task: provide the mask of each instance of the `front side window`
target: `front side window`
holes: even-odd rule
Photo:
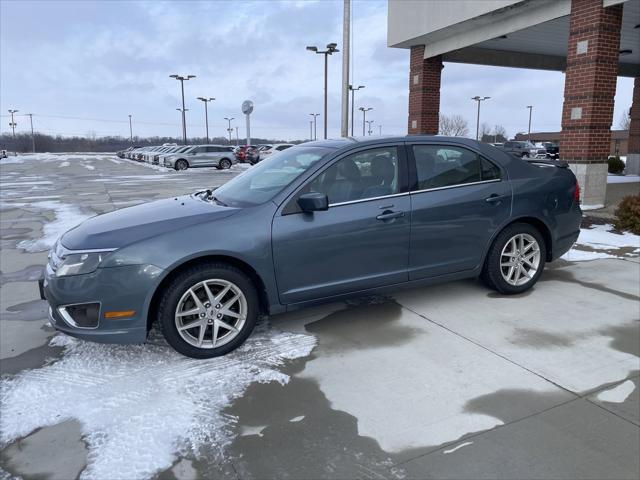
[[[500,171],[498,167],[478,154],[465,148],[450,146],[426,145],[414,145],[413,150],[416,166],[416,171],[418,183],[417,190],[423,190],[472,183],[484,180],[494,180],[500,178]]]
[[[305,192],[314,192],[325,193],[328,198],[329,204],[360,200],[399,193],[399,170],[398,153],[396,147],[382,147],[356,153],[342,158],[320,174],[305,188]]]

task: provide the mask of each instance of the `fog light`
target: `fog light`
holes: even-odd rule
[[[88,303],[84,304],[67,305],[58,308],[58,311],[64,320],[72,326],[80,328],[97,328],[99,320],[100,303]]]

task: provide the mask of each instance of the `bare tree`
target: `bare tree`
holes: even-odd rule
[[[439,125],[439,134],[447,136],[459,136],[463,137],[469,135],[468,122],[460,115],[455,114],[453,115],[440,114]]]
[[[631,121],[630,114],[630,110],[625,110],[627,111],[624,111],[620,118],[618,125],[621,130],[629,130]]]

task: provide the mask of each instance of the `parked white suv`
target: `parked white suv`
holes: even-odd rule
[[[279,144],[265,145],[260,148],[260,157],[265,158],[276,153],[287,149],[295,145],[292,144],[286,144],[282,143],[284,144]]]
[[[234,148],[232,146],[214,145],[198,145],[190,148],[189,150],[169,156],[164,159],[164,166],[178,170],[185,170],[190,167],[194,168],[199,167],[214,167],[218,169],[227,169],[237,162],[233,152]]]

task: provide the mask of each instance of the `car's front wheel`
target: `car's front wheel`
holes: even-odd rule
[[[175,169],[179,171],[181,170],[185,170],[188,168],[188,164],[186,160],[180,159],[175,164]]]
[[[544,241],[539,231],[531,225],[523,223],[517,223],[509,226],[502,231],[494,241],[487,255],[482,274],[483,281],[490,287],[504,294],[514,294],[521,293],[529,289],[537,282],[545,266],[546,250]]]
[[[181,354],[194,358],[209,358],[223,355],[237,348],[247,339],[257,322],[259,306],[257,294],[252,282],[243,272],[232,266],[222,263],[209,263],[189,268],[174,278],[166,289],[162,297],[158,312],[158,319],[164,336],[169,344]]]
[[[223,158],[219,163],[219,168],[223,169],[227,169],[231,168],[232,164],[232,163],[229,159],[225,158]]]

